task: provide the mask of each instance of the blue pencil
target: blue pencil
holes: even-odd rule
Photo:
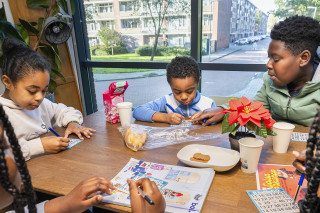
[[[305,175],[306,174],[302,173],[299,180],[297,189],[294,197],[293,204],[294,206],[297,197],[299,193],[300,189],[301,185],[302,186],[305,176]]]
[[[167,103],[166,104],[174,113],[178,113],[173,109],[173,107]]]
[[[62,137],[50,127],[48,129],[58,137]]]

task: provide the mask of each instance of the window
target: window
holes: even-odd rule
[[[132,19],[128,20],[121,20],[121,27],[125,29],[128,28],[137,28],[139,23],[139,19]]]
[[[114,12],[113,11],[113,4],[111,3],[107,3],[109,4],[102,4],[98,5],[98,9],[100,13]]]
[[[120,11],[132,11],[133,9],[133,3],[131,2],[120,2]]]
[[[110,74],[126,69],[125,72],[145,72],[146,76],[139,80],[139,86],[133,82],[128,84],[133,90],[148,92],[147,86],[152,75],[159,77],[158,82],[166,82],[165,76],[160,77],[160,70],[165,73],[165,62],[170,61],[176,55],[164,56],[156,55],[151,59],[155,62],[150,63],[152,46],[157,41],[157,47],[180,47],[184,55],[191,55],[198,58],[200,54],[199,65],[202,71],[201,91],[210,96],[221,95],[225,96],[238,95],[242,92],[250,98],[256,90],[250,88],[259,88],[261,84],[261,73],[266,70],[265,65],[267,58],[266,51],[270,39],[266,35],[272,24],[268,27],[268,14],[262,11],[261,20],[256,28],[256,12],[264,9],[264,5],[259,7],[252,2],[263,0],[232,0],[228,1],[198,0],[184,0],[184,4],[178,4],[183,0],[165,0],[171,3],[161,23],[160,30],[158,24],[155,30],[152,15],[157,13],[158,5],[152,5],[153,12],[149,13],[146,7],[141,2],[133,6],[132,1],[116,1],[119,5],[118,11],[112,11],[120,16],[110,17],[113,26],[117,26],[113,28],[121,38],[121,43],[113,56],[108,52],[98,55],[92,54],[88,56],[89,60],[84,62],[85,66],[93,67],[93,77],[98,81],[98,74]],[[191,26],[190,22],[197,20],[199,10],[193,9],[202,1],[202,26],[201,38],[195,43],[201,43],[201,48],[190,49],[192,35],[198,35],[198,24]],[[99,29],[97,24],[107,20],[96,20],[96,31],[88,27],[88,35],[92,38],[97,38],[94,33]],[[146,103],[159,97],[149,97],[140,102]],[[257,42],[257,48],[253,48],[253,42]],[[123,79],[127,78],[128,74],[123,74]],[[100,60],[104,62],[90,62],[90,60],[95,61]],[[94,1],[90,1],[91,4],[99,4]],[[270,1],[264,1],[265,6]],[[102,87],[96,87],[96,92]],[[161,33],[156,35],[156,30]],[[142,8],[136,8],[138,4]],[[91,42],[89,42],[91,54]],[[128,13],[120,13],[123,11]]]

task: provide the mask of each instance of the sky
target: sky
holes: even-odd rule
[[[265,13],[266,13],[270,10],[276,9],[275,8],[274,0],[250,0],[250,2],[251,2],[255,5],[261,10]]]

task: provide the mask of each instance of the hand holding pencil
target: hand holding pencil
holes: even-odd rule
[[[136,182],[130,179],[127,180],[127,181],[129,185],[130,197],[132,212],[139,212],[146,213],[148,212],[161,213],[165,211],[166,204],[164,198],[160,192],[156,184],[148,178],[143,178],[136,181]],[[144,193],[139,192],[139,187],[143,192]],[[149,200],[147,199],[151,199],[151,201]]]

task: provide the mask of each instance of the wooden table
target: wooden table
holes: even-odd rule
[[[69,150],[54,154],[44,155],[30,160],[27,163],[32,179],[33,186],[38,191],[57,196],[64,195],[71,191],[77,184],[84,180],[93,176],[102,176],[111,180],[125,165],[131,157],[141,160],[165,164],[178,165],[184,166],[176,156],[178,151],[185,146],[189,144],[200,144],[213,145],[221,147],[230,148],[230,144],[228,140],[228,134],[221,135],[221,124],[214,125],[202,128],[201,132],[213,132],[220,136],[211,140],[185,143],[144,151],[134,152],[127,148],[124,143],[118,128],[121,124],[110,124],[106,122],[103,111],[99,111],[84,118],[84,125],[93,128],[97,130],[96,134],[90,139],[86,139],[82,142]],[[230,171],[219,173],[217,172],[215,176],[203,208],[202,212],[259,212],[248,196],[245,190],[257,190],[255,174],[248,174],[240,171],[240,163]],[[294,159],[291,153],[294,149],[298,151],[305,149],[307,143],[291,141],[288,152],[284,154],[273,153],[271,139],[270,137],[265,140],[260,159],[260,163],[279,164],[284,164],[291,165]],[[120,212],[130,211],[130,208],[109,204],[103,204],[98,207]],[[135,122],[141,124],[153,126],[169,126],[168,124]],[[295,131],[307,132],[309,128],[297,127]],[[64,127],[56,130],[60,135],[64,135]]]

